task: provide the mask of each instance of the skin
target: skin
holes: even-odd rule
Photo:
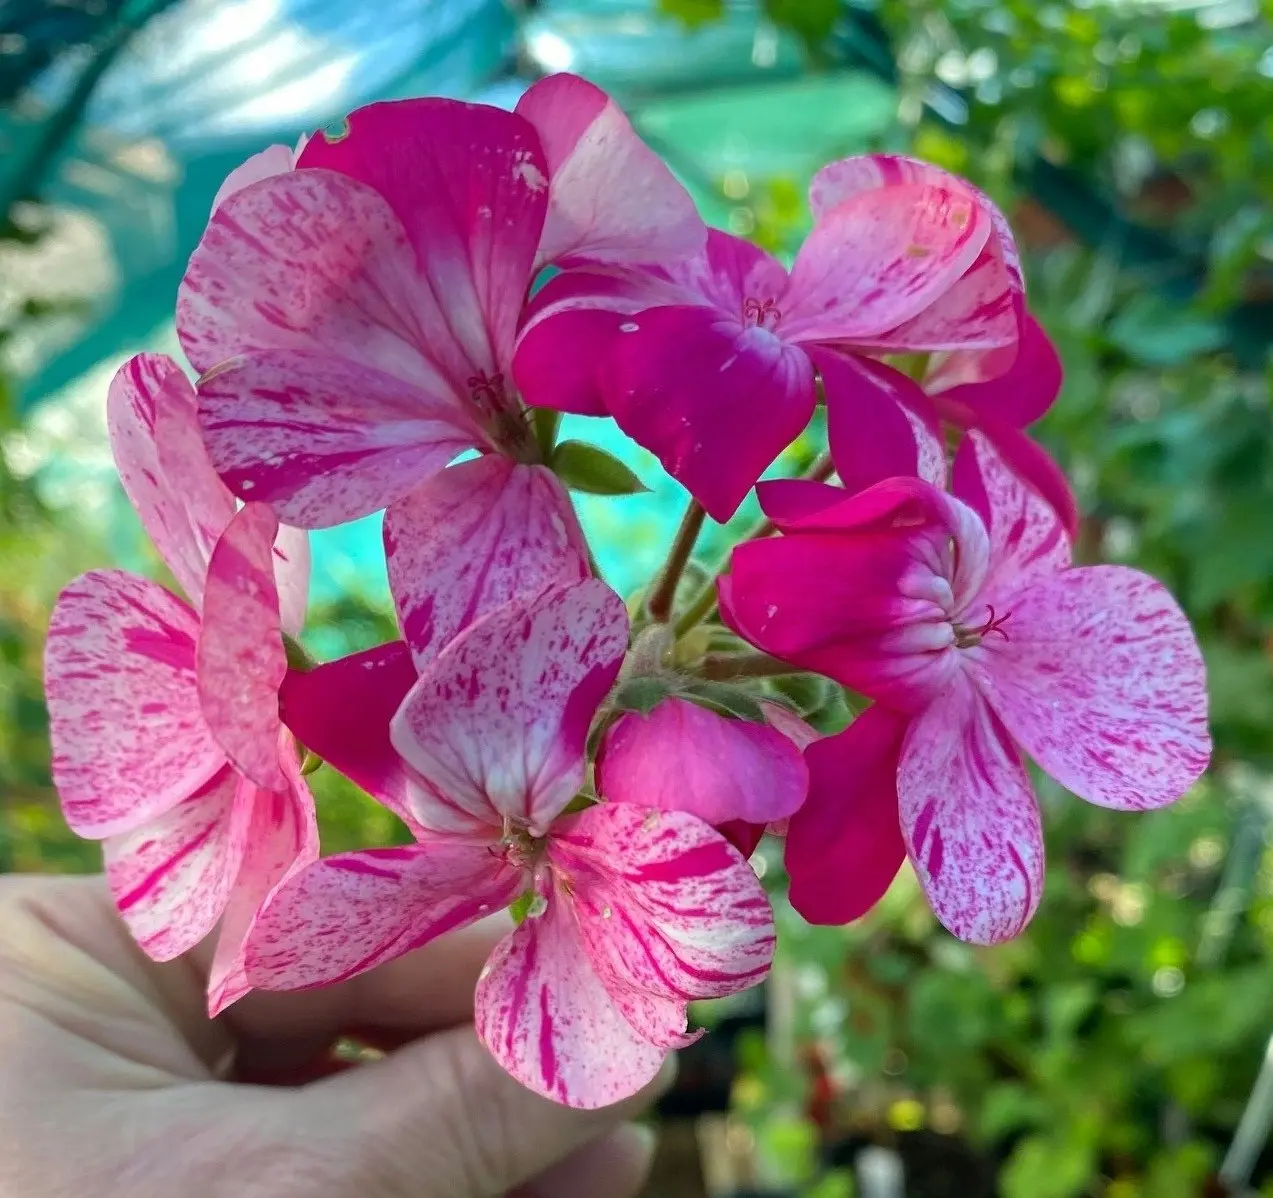
[[[204,1014],[204,987],[210,947],[168,964],[152,963],[136,949],[116,915],[102,878],[0,877],[0,1194],[34,1198],[231,1198],[503,1198],[635,1198],[647,1174],[654,1144],[650,1132],[629,1122],[671,1084],[671,1065],[641,1096],[601,1112],[570,1111],[526,1091],[501,1071],[476,1039],[471,1025],[473,988],[480,968],[504,927],[479,925],[346,983],[297,995],[253,993],[214,1021]],[[329,1050],[337,1036],[351,1031],[390,1050],[382,1059],[334,1070]]]

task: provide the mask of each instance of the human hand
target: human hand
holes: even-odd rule
[[[214,1021],[205,1017],[206,954],[157,965],[144,957],[127,936],[101,878],[0,877],[0,1194],[7,1198],[220,1198],[496,1198],[511,1190],[519,1198],[634,1198],[648,1170],[653,1137],[629,1121],[670,1082],[670,1067],[642,1094],[619,1106],[593,1112],[568,1109],[534,1095],[509,1078],[480,1044],[471,1027],[473,985],[503,927],[474,927],[345,983],[301,994],[252,994]],[[338,1036],[364,1030],[367,1038],[394,1048],[381,1060],[333,1072],[330,1050]]]

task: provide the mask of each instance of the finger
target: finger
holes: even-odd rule
[[[430,1183],[422,1192],[456,1198],[495,1198],[544,1175],[549,1169],[641,1112],[669,1087],[676,1068],[671,1063],[648,1088],[627,1102],[599,1111],[572,1110],[529,1092],[500,1069],[469,1027],[439,1033],[412,1044],[374,1064],[320,1081],[298,1093],[306,1109],[296,1109],[296,1134],[321,1145],[324,1158],[344,1173],[333,1193],[358,1193],[361,1198],[419,1198],[425,1177]],[[641,1171],[640,1146],[620,1140],[615,1158],[631,1177]]]
[[[509,1198],[637,1198],[649,1174],[657,1139],[651,1128],[629,1122],[585,1145],[516,1192]]]

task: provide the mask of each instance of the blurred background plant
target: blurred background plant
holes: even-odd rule
[[[944,935],[905,876],[876,913],[851,929],[807,929],[784,902],[780,856],[767,845],[759,860],[777,903],[784,943],[764,1009],[706,1010],[734,1064],[696,1057],[674,1110],[729,1107],[697,1137],[705,1175],[684,1171],[685,1193],[773,1193],[815,1198],[1181,1198],[1273,1190],[1273,1155],[1216,1179],[1273,1032],[1273,735],[1273,408],[1273,7],[1265,0],[538,0],[390,0],[368,11],[324,0],[0,0],[0,869],[96,869],[97,851],[64,831],[51,788],[38,666],[47,611],[60,585],[91,564],[159,570],[111,476],[100,408],[115,365],[137,348],[172,349],[172,294],[219,179],[241,158],[373,98],[435,91],[506,104],[538,73],[574,69],[613,91],[690,187],[710,221],[789,254],[805,231],[804,185],[823,160],[868,148],[904,150],[968,175],[1004,203],[1025,246],[1033,306],[1063,351],[1067,387],[1040,434],[1073,477],[1084,513],[1081,556],[1134,563],[1164,578],[1191,613],[1209,659],[1216,752],[1214,771],[1175,809],[1138,818],[1097,810],[1044,787],[1050,863],[1045,903],[1026,936],[997,950],[973,950]],[[325,657],[393,635],[372,522],[321,536],[309,641]],[[680,512],[676,488],[584,508],[608,577],[627,589],[649,574]],[[393,838],[394,822],[327,770],[316,776],[329,849]],[[586,423],[575,431],[604,441],[653,482],[651,462]]]

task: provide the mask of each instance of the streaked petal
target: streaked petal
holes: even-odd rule
[[[252,987],[269,990],[305,989],[340,982],[409,952],[446,933],[465,926],[509,904],[524,883],[523,874],[490,851],[489,840],[440,836],[415,845],[339,854],[305,866],[276,890],[249,931],[244,953],[246,979]]]
[[[1053,577],[1039,578],[1010,596],[1004,639],[987,639],[983,663],[986,691],[1006,726],[1043,769],[1083,799],[1103,806],[1136,810],[1160,807],[1182,796],[1206,768],[1210,758],[1205,667],[1197,641],[1184,613],[1160,582],[1120,565],[1073,568]]]
[[[936,915],[960,939],[981,944],[998,943],[1016,936],[1033,916],[1042,891],[1044,853],[1039,813],[1030,782],[1015,749],[997,717],[964,678],[912,723],[904,744],[897,780],[901,822],[910,858]]]
[[[528,918],[496,947],[476,986],[475,1023],[478,1035],[499,1064],[526,1088],[571,1107],[591,1109],[607,1106],[633,1095],[656,1076],[667,1051],[644,1038],[627,1022],[591,964],[580,927],[564,894],[548,891],[544,912]]]
[[[279,596],[280,622],[283,631],[294,637],[299,636],[304,626],[307,607],[311,565],[310,543],[307,531],[287,525],[281,525],[274,543],[274,574]]]
[[[114,375],[107,396],[107,423],[113,455],[123,487],[158,552],[196,609],[202,601],[204,578],[212,546],[234,513],[234,499],[213,470],[200,434],[194,388],[178,365],[166,355],[142,354],[129,359]]]
[[[216,210],[228,197],[258,181],[291,171],[295,166],[296,153],[291,146],[275,144],[253,155],[230,173],[222,183],[212,202],[212,211]]]
[[[810,778],[808,799],[789,821],[784,860],[790,880],[791,905],[811,924],[845,924],[863,916],[885,895],[907,854],[898,816],[897,769],[909,719],[876,704],[862,713],[843,732],[815,743],[806,752]]]
[[[332,661],[308,671],[289,671],[279,691],[280,717],[299,742],[409,824],[413,832],[419,829],[407,807],[407,770],[389,738],[390,721],[418,677],[408,647],[399,640]]]
[[[278,707],[278,691],[288,667],[281,633],[273,545],[280,525],[266,506],[252,502],[237,513],[217,543],[210,562],[196,656],[199,698],[207,724],[234,765],[256,785],[270,791],[285,791],[288,782],[279,761],[279,742],[282,729]]]
[[[422,825],[440,830],[470,827],[474,817],[499,827],[506,817],[523,822],[539,835],[577,793],[585,777],[585,742],[595,710],[614,682],[627,647],[629,620],[622,599],[600,581],[590,579],[499,608],[461,634],[424,672],[391,724],[391,741],[418,776],[411,795],[413,812]]]
[[[557,74],[536,82],[520,99],[515,111],[532,123],[540,137],[550,177],[549,205],[538,257],[540,263],[575,258],[614,263],[656,262],[695,253],[704,243],[706,230],[690,196],[659,157],[639,137],[622,111],[603,91],[575,75]]]
[[[917,315],[947,292],[976,260],[992,230],[985,212],[965,193],[938,187],[908,185],[854,196],[824,214],[805,241],[794,264],[787,296],[781,299],[783,336],[789,340],[867,342]]]
[[[460,382],[480,370],[490,375],[508,369],[517,322],[529,286],[549,200],[548,166],[534,128],[522,116],[488,106],[435,98],[379,102],[352,112],[341,135],[315,135],[298,159],[298,166],[336,171],[363,183],[384,197],[405,230],[422,276],[414,309],[421,333],[420,342]]]
[[[384,525],[384,542],[389,581],[403,634],[421,671],[465,628],[489,612],[511,600],[533,596],[548,587],[589,578],[587,548],[570,499],[551,471],[542,466],[522,465],[500,455],[488,455],[445,469],[388,509]]]
[[[625,323],[608,364],[607,395],[609,407],[621,429],[658,457],[666,469],[720,522],[728,520],[764,470],[804,430],[814,412],[815,398],[813,371],[807,356],[762,327],[744,328],[736,317],[725,317],[708,308],[682,306],[649,310]]]
[[[156,960],[168,961],[190,950],[212,931],[224,911],[246,843],[231,833],[232,814],[241,779],[230,767],[224,767],[202,790],[130,831],[106,838],[104,846],[105,870],[112,896],[132,936],[147,955]]]
[[[1054,511],[1067,538],[1071,541],[1077,538],[1081,525],[1081,517],[1076,499],[1064,471],[1039,443],[1020,430],[984,417],[980,422],[978,431],[990,442],[1005,467],[1036,492]]]
[[[53,751],[52,772],[67,823],[80,835],[99,838],[136,828],[190,797],[218,773],[227,760],[203,718],[196,682],[195,666],[196,616],[185,604],[156,583],[118,571],[91,571],[63,590],[52,613],[43,666]]]
[[[934,362],[924,380],[927,391],[938,398],[939,406],[948,419],[966,427],[988,417],[1020,429],[1041,418],[1050,408],[1060,392],[1063,381],[1063,367],[1055,347],[1035,318],[1025,314],[1022,323],[1019,345],[1010,369],[997,377],[987,375],[984,363],[985,355],[959,354],[940,357]]]
[[[596,765],[598,793],[605,799],[663,811],[685,811],[713,825],[739,819],[764,824],[790,816],[802,804],[808,787],[808,772],[799,749],[786,735],[772,727],[724,717],[685,699],[670,696],[647,714],[627,713],[608,729]]]
[[[282,350],[247,354],[206,380],[200,388],[200,416],[208,452],[223,481],[240,497],[269,504],[284,522],[303,528],[329,527],[367,515],[398,499],[483,438],[465,411],[450,400],[421,390],[396,377],[345,358]]]

